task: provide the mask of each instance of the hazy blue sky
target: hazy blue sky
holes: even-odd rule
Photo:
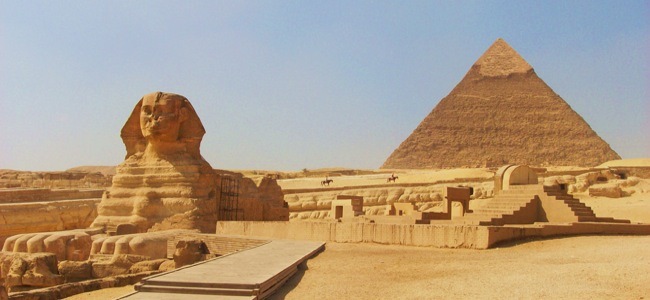
[[[122,161],[126,152],[118,133],[138,100],[146,93],[160,90],[184,95],[193,103],[207,131],[201,147],[203,156],[214,168],[295,170],[321,167],[378,168],[429,112],[459,82],[470,67],[497,38],[502,37],[530,63],[541,78],[593,127],[623,158],[650,157],[650,1],[14,1],[0,0],[0,168],[27,170],[61,170],[80,165],[115,165]]]

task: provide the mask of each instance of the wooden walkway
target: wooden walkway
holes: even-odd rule
[[[324,249],[325,242],[281,240],[275,240],[268,243],[249,249],[220,257],[143,279],[141,283],[135,286],[138,291],[117,299],[139,300],[144,299],[164,300],[169,299],[191,299],[195,300],[208,299],[265,299],[297,272],[298,265]]]

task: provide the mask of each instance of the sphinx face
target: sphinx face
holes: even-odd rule
[[[179,96],[159,93],[146,95],[143,99],[140,117],[140,125],[142,134],[148,142],[172,142],[178,139],[181,124],[186,117],[182,108],[181,109],[182,100]]]

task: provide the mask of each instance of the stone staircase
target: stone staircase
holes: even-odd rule
[[[560,215],[564,218],[562,222],[598,222],[621,223],[630,223],[630,220],[597,217],[591,208],[558,187],[548,187],[540,185],[522,185],[518,186],[512,186],[507,190],[502,191],[483,207],[475,209],[461,218],[454,219],[454,223],[462,223],[472,225],[485,225],[528,224],[546,220],[540,219],[539,213]]]
[[[534,223],[536,215],[538,199],[536,193],[532,193],[528,190],[507,190],[494,197],[494,199],[489,202],[483,207],[475,209],[461,218],[454,219],[454,223],[462,223],[472,225],[493,225],[516,224],[523,224]]]
[[[564,190],[562,190],[558,187],[550,187],[544,186],[543,189],[544,195],[543,193],[542,197],[546,197],[551,199],[563,202],[573,213],[573,215],[577,217],[577,222],[598,222],[598,219],[591,208],[569,194]]]
[[[628,220],[616,219],[609,217],[600,217],[596,216],[592,209],[574,197],[558,187],[550,187],[544,186],[543,191],[544,193],[540,196],[548,199],[561,201],[570,208],[574,216],[577,217],[577,222],[596,222],[619,223],[632,223]]]

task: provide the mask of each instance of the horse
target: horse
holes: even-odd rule
[[[329,186],[331,182],[332,184],[333,180],[328,178],[327,176],[326,179],[322,181],[321,182],[321,186],[325,186],[325,185]]]
[[[394,175],[394,173],[390,176],[392,177],[387,178],[387,182],[396,182],[396,179],[400,178],[399,177]]]

